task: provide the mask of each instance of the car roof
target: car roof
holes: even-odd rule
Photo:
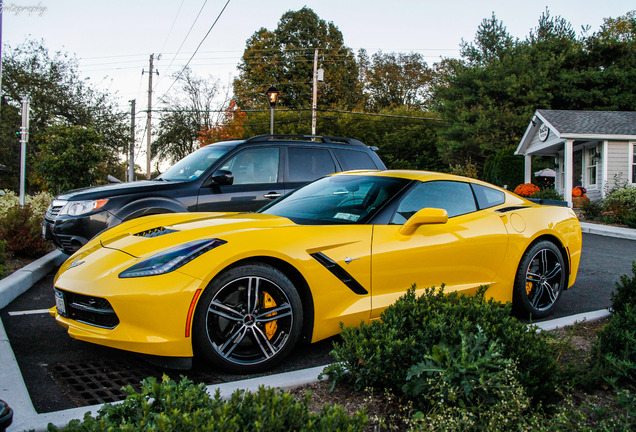
[[[278,143],[310,145],[321,146],[321,145],[332,146],[343,146],[368,148],[368,146],[358,140],[351,138],[329,136],[307,135],[259,135],[247,139],[220,141],[210,145],[227,145],[231,146],[246,145]]]

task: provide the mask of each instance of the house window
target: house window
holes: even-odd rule
[[[587,185],[597,185],[597,165],[600,159],[600,152],[597,146],[587,149]]]

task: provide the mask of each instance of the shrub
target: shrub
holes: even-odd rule
[[[28,204],[23,207],[17,205],[8,209],[4,217],[0,218],[0,239],[4,239],[7,243],[7,249],[20,257],[38,257],[42,255],[51,248],[50,244],[42,237],[41,230],[41,219],[35,217],[32,209]]]
[[[25,198],[25,204],[30,206],[33,212],[33,215],[41,221],[48,207],[53,199],[52,195],[46,192],[40,192],[33,195],[27,195]],[[0,219],[6,216],[7,212],[12,208],[19,205],[19,198],[13,191],[5,190],[3,195],[0,195]]]
[[[511,307],[485,298],[486,288],[482,287],[474,296],[466,296],[455,293],[445,294],[442,289],[427,288],[419,298],[413,288],[383,312],[381,321],[374,321],[355,327],[344,327],[340,343],[335,343],[332,352],[336,362],[324,371],[334,381],[347,381],[358,389],[368,387],[385,388],[399,394],[406,383],[409,369],[434,355],[432,350],[433,346],[461,346],[463,335],[474,335],[482,332],[488,343],[497,342],[501,348],[501,355],[517,363],[517,379],[530,396],[537,401],[556,397],[556,361],[548,335],[522,323],[510,315]]]
[[[598,220],[601,218],[603,211],[601,202],[597,201],[591,201],[583,204],[582,210],[584,215],[585,219],[592,220]]]
[[[614,190],[603,200],[603,212],[611,212],[617,223],[624,223],[627,218],[632,219],[636,213],[636,187],[629,187]]]
[[[463,176],[478,179],[478,172],[477,165],[469,159],[463,164],[449,165],[449,173],[455,175]]]
[[[531,183],[524,183],[526,184],[521,184],[517,186],[514,190],[514,193],[523,197],[534,197],[535,194],[540,191],[539,187]]]
[[[617,289],[612,294],[611,302],[614,313],[609,323],[604,326],[598,333],[598,338],[595,347],[597,365],[601,371],[600,375],[605,377],[606,381],[613,385],[622,384],[632,388],[636,388],[636,263],[633,263],[633,277],[621,276],[620,283],[616,283]]]
[[[555,200],[559,201],[563,201],[563,198],[561,196],[555,189],[551,188],[547,188],[535,192],[532,196],[533,199]]]
[[[130,385],[125,388],[128,394],[124,402],[116,405],[106,404],[94,418],[87,412],[82,422],[73,419],[62,431],[92,431],[99,430],[140,431],[266,431],[270,432],[305,431],[362,431],[367,421],[366,415],[360,412],[350,417],[346,413],[342,407],[325,405],[319,413],[312,413],[309,409],[309,395],[299,401],[288,393],[262,387],[255,393],[236,391],[229,400],[223,400],[218,391],[213,398],[208,397],[204,383],[196,385],[184,378],[178,383],[165,376],[160,384],[153,377],[143,381],[140,393],[135,392]],[[49,423],[48,431],[58,431],[56,427]]]

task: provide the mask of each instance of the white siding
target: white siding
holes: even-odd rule
[[[608,148],[607,155],[607,169],[606,184],[602,186],[612,189],[617,181],[621,184],[629,181],[630,175],[629,169],[631,168],[629,158],[629,141],[607,141]]]

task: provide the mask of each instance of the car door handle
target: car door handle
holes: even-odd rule
[[[264,194],[264,198],[270,199],[274,199],[278,198],[283,194],[275,192],[274,192],[270,192],[266,194]]]

